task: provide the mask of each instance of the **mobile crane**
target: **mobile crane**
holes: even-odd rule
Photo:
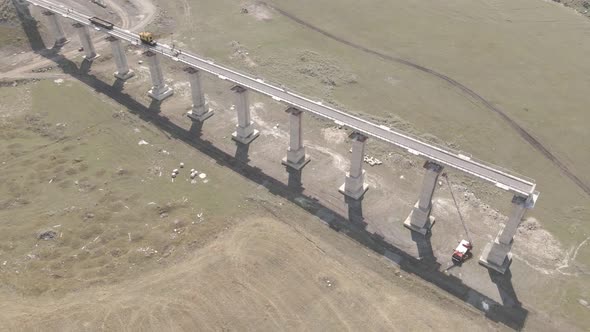
[[[458,213],[459,217],[464,229],[467,240],[464,239],[460,241],[458,245],[455,249],[452,255],[452,260],[455,265],[460,265],[467,260],[472,257],[471,251],[473,248],[473,243],[457,202],[455,198],[451,184],[447,174],[445,172],[442,176],[445,178]]]

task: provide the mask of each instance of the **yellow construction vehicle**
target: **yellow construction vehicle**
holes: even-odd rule
[[[150,32],[140,32],[139,35],[141,42],[149,45],[154,46],[156,45],[156,41],[155,41],[152,33]]]

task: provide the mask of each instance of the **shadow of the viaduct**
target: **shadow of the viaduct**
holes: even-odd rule
[[[348,218],[317,200],[304,194],[300,172],[288,169],[289,179],[286,184],[266,174],[259,168],[248,164],[248,146],[238,144],[236,155],[232,156],[201,137],[201,123],[194,122],[188,131],[172,122],[166,117],[159,114],[161,103],[153,101],[147,108],[131,96],[122,91],[123,82],[117,80],[112,86],[88,73],[90,62],[85,62],[79,67],[73,62],[58,54],[59,49],[46,50],[37,28],[37,23],[31,16],[26,6],[19,6],[18,0],[13,0],[18,9],[18,14],[24,29],[33,49],[39,54],[54,61],[61,70],[100,93],[104,94],[126,108],[141,119],[153,124],[168,134],[171,138],[179,139],[213,159],[220,165],[239,173],[250,180],[267,188],[270,193],[283,197],[310,213],[319,217],[333,229],[342,232],[359,243],[397,262],[402,270],[432,284],[481,311],[490,320],[502,323],[516,330],[523,329],[528,314],[516,297],[511,281],[510,271],[503,275],[490,271],[490,278],[498,286],[503,303],[499,303],[465,284],[458,278],[440,271],[440,265],[433,257],[429,239],[422,240],[414,239],[419,246],[426,248],[428,259],[418,259],[385,241],[382,237],[367,231],[362,212],[362,201],[347,200],[348,208]]]

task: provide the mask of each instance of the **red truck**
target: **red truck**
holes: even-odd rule
[[[460,264],[462,263],[471,257],[471,251],[473,247],[471,243],[469,241],[465,240],[461,240],[461,241],[454,251],[452,258],[453,262]]]

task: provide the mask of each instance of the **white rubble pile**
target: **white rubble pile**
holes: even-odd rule
[[[383,162],[375,157],[366,155],[364,155],[363,161],[371,166],[380,165],[383,163]],[[349,151],[349,153],[352,153],[352,147]]]

